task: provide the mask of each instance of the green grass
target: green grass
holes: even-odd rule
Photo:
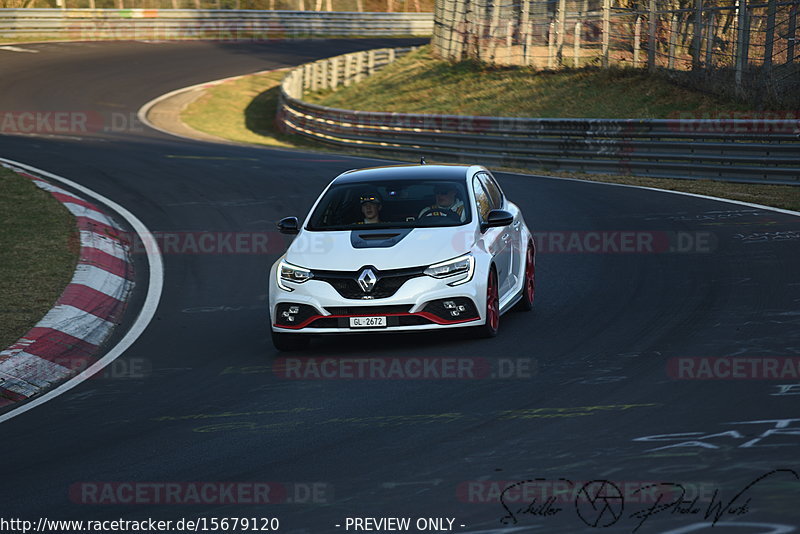
[[[294,146],[287,137],[280,134],[275,127],[275,111],[277,107],[280,82],[285,75],[285,70],[253,75],[221,83],[206,90],[205,94],[187,106],[181,113],[180,119],[189,126],[197,130],[237,142],[259,144],[280,147]]]
[[[682,87],[660,76],[652,76],[641,70],[620,68],[612,69],[587,68],[545,72],[523,67],[496,67],[473,61],[454,63],[431,58],[430,47],[426,46],[405,56],[359,84],[337,90],[313,93],[305,96],[307,101],[337,108],[352,109],[355,102],[359,110],[399,112],[523,117],[574,118],[667,118],[681,112],[708,113],[753,110],[747,104]]]
[[[56,200],[48,193],[38,188],[28,179],[0,167],[0,252],[2,259],[0,263],[0,350],[14,343],[41,319],[54,304],[73,275],[79,252],[79,240],[73,216]]]

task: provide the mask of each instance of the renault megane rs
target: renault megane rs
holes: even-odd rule
[[[297,235],[285,254],[272,266],[270,274],[269,307],[273,342],[280,351],[304,347],[310,335],[367,332],[410,332],[434,329],[471,327],[482,337],[496,336],[501,315],[516,305],[522,310],[532,309],[535,289],[535,244],[518,207],[507,199],[490,172],[485,167],[458,165],[400,165],[348,171],[335,178],[318,198],[302,225],[295,216],[284,218],[277,224],[281,233]]]

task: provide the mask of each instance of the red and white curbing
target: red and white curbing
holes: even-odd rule
[[[117,224],[94,205],[40,178],[9,166],[8,168],[29,179],[58,200],[75,216],[80,236],[80,256],[73,278],[51,310],[35,326],[13,345],[0,352],[0,407],[29,398],[82,371],[95,361],[94,356],[120,320],[133,284],[129,245],[126,241],[126,234]]]

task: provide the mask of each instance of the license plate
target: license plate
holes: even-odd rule
[[[386,317],[380,316],[372,316],[368,317],[350,317],[350,328],[362,328],[387,327]]]

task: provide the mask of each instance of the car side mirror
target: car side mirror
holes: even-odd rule
[[[280,220],[276,225],[280,233],[285,234],[293,235],[299,233],[299,222],[297,217],[287,217]]]
[[[488,214],[486,222],[481,224],[481,231],[484,231],[489,228],[494,227],[502,227],[507,226],[513,223],[513,215],[508,211],[497,209],[493,209]]]

